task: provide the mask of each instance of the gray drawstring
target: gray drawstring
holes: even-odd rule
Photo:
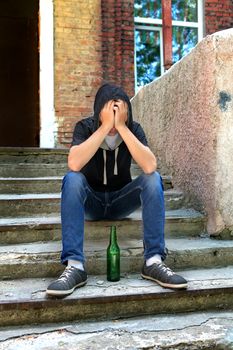
[[[103,183],[105,186],[107,183],[107,175],[106,166],[106,162],[107,154],[105,148],[103,151],[104,166]]]
[[[118,172],[117,159],[119,148],[116,148],[115,151],[115,158],[114,171],[114,175],[118,175]]]
[[[103,150],[103,155],[104,165],[103,182],[103,184],[106,185],[107,183],[107,173],[106,166],[107,156],[107,152],[104,148]],[[118,173],[117,159],[119,148],[116,148],[114,151],[115,155],[114,170],[114,175],[118,175]]]

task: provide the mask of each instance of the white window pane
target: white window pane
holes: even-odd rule
[[[174,63],[181,59],[183,57],[190,52],[193,47],[197,44],[198,40],[198,32],[197,28],[180,27],[174,26],[173,29],[172,40],[173,60]]]
[[[152,81],[161,75],[161,71],[160,48],[160,36],[158,31],[140,30],[135,29],[135,34],[136,56],[137,82],[137,86],[141,86],[146,84]]]
[[[172,18],[173,20],[189,22],[198,22],[198,0],[172,0]]]

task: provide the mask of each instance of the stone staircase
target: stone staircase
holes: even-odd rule
[[[142,226],[140,210],[126,219],[115,222],[86,222],[85,231],[85,248],[89,278],[87,286],[77,290],[65,299],[55,299],[47,298],[45,292],[47,286],[63,269],[60,263],[61,240],[60,212],[60,192],[61,180],[67,169],[67,151],[56,149],[42,149],[0,148],[0,327],[0,338],[3,331],[12,326],[78,321],[111,320],[128,317],[214,310],[229,310],[233,308],[233,240],[228,241],[210,239],[205,232],[206,219],[204,215],[191,208],[182,192],[172,187],[172,179],[168,176],[164,176],[166,211],[166,243],[168,250],[167,265],[179,272],[189,281],[189,288],[185,291],[174,291],[163,289],[152,282],[141,279],[140,274],[143,253],[141,235]],[[118,239],[121,250],[121,281],[113,283],[107,282],[103,273],[106,269],[106,251],[109,235],[109,227],[113,224],[117,226]],[[138,169],[132,165],[132,175],[138,175]]]

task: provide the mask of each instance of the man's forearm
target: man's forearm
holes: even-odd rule
[[[109,127],[101,125],[88,139],[79,145],[71,147],[70,152],[68,158],[68,167],[73,171],[80,171],[88,162],[94,155],[102,143],[109,131]]]
[[[149,174],[156,170],[157,165],[156,158],[152,152],[149,148],[149,147],[143,145],[128,128],[126,125],[125,125],[118,128],[118,131],[128,148],[128,149],[136,163],[140,166],[144,173]]]

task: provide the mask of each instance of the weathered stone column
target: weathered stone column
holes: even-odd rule
[[[134,118],[142,124],[148,136],[148,140],[152,149],[158,157],[161,173],[170,173],[173,177],[174,184],[188,194],[195,205],[205,211],[208,216],[208,233],[215,235],[225,230],[233,232],[233,28],[208,36],[193,49],[190,54],[177,63],[160,78],[140,90],[132,100]]]

